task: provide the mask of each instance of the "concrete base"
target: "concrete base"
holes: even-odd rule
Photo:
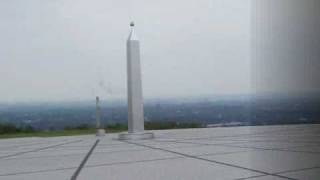
[[[97,129],[96,136],[100,136],[98,137],[102,136],[105,136],[105,129]]]
[[[154,138],[154,134],[151,132],[138,132],[136,133],[125,133],[119,134],[119,135],[118,139],[121,140],[137,140],[152,139]]]

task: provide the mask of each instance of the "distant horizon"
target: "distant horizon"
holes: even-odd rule
[[[316,92],[311,92],[307,93],[298,93],[294,94],[278,93],[264,93],[256,94],[258,93],[246,94],[217,94],[192,96],[188,96],[154,97],[145,97],[143,102],[147,103],[159,101],[186,101],[211,100],[242,100],[250,98],[306,98],[320,98],[320,93]],[[48,103],[49,104],[72,103],[86,103],[90,102],[95,103],[95,96],[93,96],[92,99],[78,99],[56,100],[36,100],[14,101],[0,101],[0,105],[13,104],[44,104]],[[106,103],[106,101],[108,105],[110,102],[115,103],[126,103],[127,98],[111,98],[107,99],[107,98],[103,96],[99,96],[102,103]]]

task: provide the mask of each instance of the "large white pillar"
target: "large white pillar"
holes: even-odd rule
[[[127,41],[127,72],[128,104],[128,133],[142,132],[144,129],[144,116],[143,107],[142,84],[141,79],[140,56],[140,43],[134,31],[134,23],[130,23],[131,31]]]
[[[142,84],[141,78],[140,57],[140,43],[134,31],[134,25],[133,21],[130,25],[131,27],[131,31],[127,41],[127,78],[128,100],[128,133],[124,133],[119,135],[119,139],[122,140],[145,139],[149,139],[154,137],[153,133],[149,132],[144,132],[144,114],[143,107]]]

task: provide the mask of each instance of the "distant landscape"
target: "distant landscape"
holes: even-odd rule
[[[170,99],[158,99],[146,100],[145,105],[145,122],[146,129],[194,128],[207,127],[236,126],[246,126],[267,125],[290,124],[320,123],[320,98],[312,96],[304,97],[266,96],[257,97],[241,96],[235,97],[213,97]],[[82,102],[40,103],[30,103],[0,104],[0,134],[5,134],[11,128],[16,128],[14,131],[26,133],[42,131],[51,132],[65,130],[81,130],[90,133],[94,132],[95,122],[95,101],[84,101]],[[104,127],[111,132],[125,131],[127,127],[127,109],[125,101],[118,101],[106,102],[102,101],[102,119]]]

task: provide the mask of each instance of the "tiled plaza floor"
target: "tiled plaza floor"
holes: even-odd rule
[[[0,180],[15,180],[19,179],[28,180],[45,180],[70,179],[78,169],[77,179],[82,180],[154,180],[169,180],[173,179],[182,180],[205,179],[203,180],[221,179],[278,180],[283,179],[320,180],[320,125],[287,125],[285,126],[264,126],[194,129],[154,131],[156,138],[151,140],[123,141],[117,141],[117,134],[109,134],[98,140],[94,135],[50,138],[28,138],[6,139],[0,140]],[[79,167],[91,149],[93,150],[83,167]],[[97,141],[97,146],[92,147]]]

